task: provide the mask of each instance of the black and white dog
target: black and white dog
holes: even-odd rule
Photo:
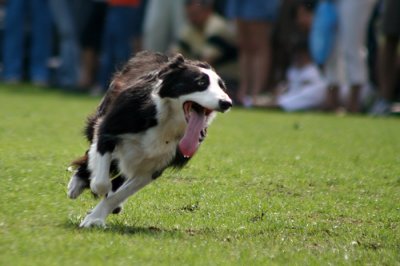
[[[233,104],[227,93],[223,80],[206,63],[184,59],[180,54],[170,58],[159,53],[143,52],[134,57],[115,75],[108,91],[94,115],[88,118],[86,134],[91,146],[84,156],[73,163],[76,169],[68,185],[68,197],[77,198],[88,187],[95,194],[103,197],[99,204],[81,222],[80,227],[104,226],[106,217],[111,213],[120,213],[123,202],[130,196],[160,176],[167,167],[183,167],[195,153],[206,134],[207,128],[217,112],[226,112]]]

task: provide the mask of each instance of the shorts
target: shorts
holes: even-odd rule
[[[102,2],[94,2],[87,22],[84,26],[80,38],[81,46],[85,49],[90,48],[97,52],[99,52],[101,48],[101,43],[103,32],[106,13],[107,8],[107,4]]]
[[[226,5],[226,17],[233,19],[240,19],[248,21],[275,21],[278,15],[279,7],[279,0],[253,0],[249,1],[239,0],[227,0]]]

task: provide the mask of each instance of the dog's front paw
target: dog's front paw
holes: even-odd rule
[[[112,189],[112,185],[110,181],[109,180],[105,181],[99,181],[95,178],[91,180],[90,187],[93,193],[99,196],[104,196],[108,194],[111,190]]]
[[[92,217],[92,214],[90,214],[86,216],[85,219],[81,222],[79,227],[83,228],[98,227],[104,228],[106,227],[105,222],[105,220],[101,218],[97,217]]]
[[[73,175],[70,180],[68,186],[68,191],[67,193],[68,197],[72,199],[76,199],[84,190],[87,186],[87,183],[78,176],[77,175]]]

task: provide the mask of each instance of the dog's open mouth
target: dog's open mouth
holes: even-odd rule
[[[185,133],[179,144],[179,148],[184,157],[192,157],[197,150],[200,144],[204,139],[206,135],[207,131],[207,123],[209,115],[214,111],[209,109],[208,109],[194,102],[188,101],[183,104],[183,108],[186,120],[188,125]]]

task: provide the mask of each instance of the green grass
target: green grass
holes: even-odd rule
[[[96,106],[99,100],[80,95],[66,94],[52,90],[43,90],[29,86],[7,87],[2,85],[0,92],[0,265],[258,265],[349,265],[400,265],[400,122],[398,118],[377,119],[364,116],[338,116],[311,113],[291,114],[261,110],[236,109],[218,117],[209,130],[209,136],[187,168],[180,172],[168,171],[158,180],[129,199],[122,214],[108,217],[108,229],[78,229],[79,222],[96,202],[88,192],[74,202],[66,197],[66,190],[69,174],[66,170],[70,161],[84,152],[87,145],[81,134],[85,118]]]

